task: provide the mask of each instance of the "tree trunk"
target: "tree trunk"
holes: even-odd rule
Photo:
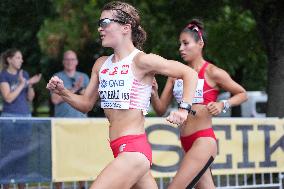
[[[275,44],[276,48],[271,52],[271,56],[269,56],[268,77],[268,88],[267,86],[268,93],[268,97],[267,116],[270,117],[284,117],[284,93],[283,95],[284,89],[284,26],[284,22],[280,23],[282,30],[277,32],[280,34],[279,38],[277,37],[278,41],[276,45]]]
[[[284,10],[284,1],[271,0],[269,1],[262,1],[247,0],[245,3],[245,7],[251,11],[255,18],[260,36],[266,49],[267,54],[268,58],[268,82],[267,91],[268,95],[267,114],[268,117],[284,117],[284,97],[283,93],[284,89]]]

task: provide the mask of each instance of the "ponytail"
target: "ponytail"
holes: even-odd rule
[[[139,26],[133,29],[132,34],[132,38],[134,46],[140,50],[142,50],[143,46],[143,45],[145,42],[147,38],[147,34],[143,28],[139,25]]]
[[[201,20],[197,19],[193,19],[189,22],[188,27],[190,25],[194,25],[198,27],[199,29],[203,31],[204,30],[204,26]]]

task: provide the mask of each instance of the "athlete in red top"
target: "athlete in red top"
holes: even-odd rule
[[[192,20],[180,34],[180,46],[179,51],[184,61],[197,72],[199,77],[194,99],[192,109],[196,111],[196,115],[188,114],[187,121],[180,126],[181,141],[185,154],[176,175],[170,184],[169,189],[197,188],[208,189],[215,188],[213,180],[209,168],[213,161],[217,153],[216,139],[212,127],[212,116],[220,114],[222,110],[225,110],[232,106],[238,105],[245,101],[247,97],[245,89],[237,83],[233,81],[227,72],[208,62],[202,57],[202,51],[204,46],[203,35],[203,27],[199,20]],[[158,115],[162,115],[166,112],[167,108],[170,103],[173,95],[179,103],[182,103],[183,85],[183,80],[169,77],[160,98],[158,95],[156,82],[154,82],[151,100],[154,108]],[[216,102],[217,96],[220,89],[230,92],[233,96],[226,101]]]

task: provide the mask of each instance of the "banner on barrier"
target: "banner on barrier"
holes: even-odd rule
[[[53,119],[52,126],[52,169],[53,181],[64,181],[87,180],[94,180],[100,172],[107,164],[113,160],[112,153],[109,147],[108,134],[108,122],[104,119]]]
[[[50,119],[44,120],[46,119],[37,120],[30,118],[24,118],[20,119],[16,118],[0,118],[0,184],[14,183],[29,182],[50,182],[52,177],[51,174],[51,136]]]
[[[213,165],[213,174],[259,173],[276,172],[284,172],[284,121],[280,119],[232,119],[216,118],[213,120],[214,130],[218,141],[218,154]],[[93,180],[99,173],[113,158],[109,145],[108,136],[108,123],[106,119],[54,119],[52,129],[52,139],[53,181]],[[177,127],[166,122],[164,118],[147,118],[145,122],[146,131],[153,150],[153,161],[152,172],[155,177],[169,177],[174,175],[183,156],[183,152],[180,146],[179,137],[179,132]]]
[[[280,119],[255,119],[231,118],[227,119],[221,118],[215,118],[213,121],[213,127],[217,138],[218,150],[218,154],[213,164],[213,174],[217,175],[224,174],[251,173],[284,172],[284,121]],[[154,177],[169,177],[174,175],[183,156],[183,151],[180,146],[179,135],[178,128],[170,124],[161,118],[146,119],[146,129],[149,141],[151,143],[153,152],[153,164],[152,169]]]

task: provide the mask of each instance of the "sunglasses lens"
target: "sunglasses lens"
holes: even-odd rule
[[[98,22],[99,27],[105,28],[103,27],[105,27],[112,22],[111,21],[110,19],[103,19],[99,20],[99,24]]]

